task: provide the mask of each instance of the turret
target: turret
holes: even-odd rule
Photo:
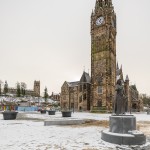
[[[100,8],[105,7],[112,7],[112,0],[96,0],[95,9],[96,11],[96,9],[102,7]]]
[[[104,0],[96,0],[95,7],[95,11],[96,11],[101,7],[103,7],[102,1]]]
[[[102,7],[105,7],[106,3],[105,4],[105,0],[102,0]]]
[[[130,95],[129,90],[129,79],[128,75],[126,75],[125,84],[124,82],[125,93],[127,97],[127,101],[125,102],[127,102],[126,107],[126,112],[130,110],[131,103],[130,101],[130,97],[129,93]]]
[[[117,61],[117,66],[116,67],[118,71],[119,67],[119,66]]]
[[[94,14],[93,10],[92,9],[91,18]]]
[[[112,7],[112,0],[108,0],[108,6],[111,7]]]
[[[97,0],[97,4],[101,7],[103,7],[103,0]]]
[[[129,78],[127,74],[126,77],[125,82],[129,82]]]
[[[120,79],[124,81],[122,68],[122,66],[121,64],[120,71]]]
[[[129,79],[128,75],[126,75],[125,84],[125,91],[128,96],[129,92],[128,94],[129,91]]]

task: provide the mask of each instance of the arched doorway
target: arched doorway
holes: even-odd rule
[[[137,111],[138,107],[136,103],[133,103],[132,106],[132,111],[135,112]]]
[[[82,111],[82,107],[80,105],[79,110],[80,111]]]
[[[100,100],[98,100],[97,105],[98,107],[102,107],[102,101]]]

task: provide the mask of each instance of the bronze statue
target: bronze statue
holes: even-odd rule
[[[125,114],[126,100],[125,91],[124,90],[124,86],[122,82],[124,82],[120,79],[118,80],[117,81],[116,87],[116,91],[115,106],[114,111],[116,115],[120,115]]]

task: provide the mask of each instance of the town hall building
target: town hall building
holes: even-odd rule
[[[117,31],[116,14],[114,8],[112,4],[112,0],[96,0],[95,8],[92,12],[91,17],[91,77],[86,73],[84,72],[79,82],[64,82],[64,83],[61,89],[61,105],[62,109],[65,108],[69,108],[69,109],[73,108],[77,110],[82,110],[80,109],[87,110],[105,110],[108,112],[112,112],[114,105],[116,80],[119,78],[124,82],[125,91],[127,96],[126,111],[130,111],[134,109],[136,111],[140,111],[142,108],[142,102],[139,98],[139,94],[135,86],[129,86],[129,79],[127,75],[125,81],[123,77],[122,66],[120,69],[116,62],[116,39]],[[86,80],[81,80],[84,78]]]

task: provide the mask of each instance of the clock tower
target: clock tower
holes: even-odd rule
[[[95,9],[96,10],[92,11],[91,18],[91,85],[91,106],[100,108],[105,106],[107,110],[111,110],[115,92],[116,74],[116,15],[114,11],[114,8],[112,4],[112,0],[96,0]]]

